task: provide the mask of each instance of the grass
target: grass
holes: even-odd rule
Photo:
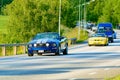
[[[78,43],[85,41],[88,37],[88,33],[85,31],[81,29],[78,35],[78,28],[76,26],[75,28],[69,29],[64,28],[64,33],[62,34],[68,38],[68,39],[72,38],[76,38]],[[69,45],[71,43],[69,40]],[[80,35],[79,36],[79,34],[80,34]]]
[[[88,33],[85,31],[81,29],[79,33],[78,32],[78,28],[76,27],[71,29],[70,29],[63,34],[69,39],[70,38],[77,38],[77,41],[80,42],[81,42],[87,39],[88,37]]]
[[[118,75],[118,76],[106,79],[104,80],[120,80],[120,75]]]
[[[6,26],[8,23],[9,17],[7,16],[0,15],[0,33],[6,33],[6,28],[7,30]]]

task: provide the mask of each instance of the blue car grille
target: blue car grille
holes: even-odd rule
[[[28,47],[57,47],[57,44],[55,43],[36,43],[32,44],[29,44]]]
[[[46,47],[46,46],[45,42],[44,44],[36,44],[36,47]]]

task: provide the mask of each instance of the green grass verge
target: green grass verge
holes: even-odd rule
[[[70,29],[63,34],[68,38],[77,38],[77,41],[80,42],[81,42],[87,39],[88,37],[88,33],[85,31],[81,29],[80,28],[80,33],[77,27],[75,28]]]
[[[73,38],[77,38],[77,43],[83,42],[84,41],[88,39],[88,33],[84,30],[80,29],[80,33],[79,30],[76,26],[75,28],[69,29],[65,29],[64,27],[64,31],[63,36],[66,36],[68,39]],[[69,40],[68,43],[71,43]]]
[[[120,80],[120,75],[118,75],[118,76],[110,78],[104,79],[107,80]]]

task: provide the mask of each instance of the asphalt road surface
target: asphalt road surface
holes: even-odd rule
[[[120,35],[118,31],[117,36],[118,38],[114,40],[114,43],[110,43],[109,46],[93,46],[89,47],[87,43],[87,42],[81,44],[77,44],[70,47],[69,48],[69,54],[67,55],[54,56],[53,54],[48,55],[44,55],[40,56],[36,55],[32,57],[28,57],[27,54],[23,55],[12,56],[2,57],[0,59],[0,80],[103,80],[106,78],[115,76],[119,74],[120,74]]]

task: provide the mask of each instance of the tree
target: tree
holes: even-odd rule
[[[119,15],[120,15],[119,7],[120,8],[119,6],[120,0],[113,0],[115,1],[111,0],[106,0],[105,3],[105,7],[103,9],[103,15],[99,18],[99,22],[104,21],[105,22],[109,22],[113,23],[114,27],[119,21],[119,18],[117,17],[120,17]],[[111,8],[111,6],[112,6],[112,7]]]
[[[2,7],[3,7],[8,4],[9,4],[14,0],[0,0],[0,13],[1,15]]]
[[[120,11],[119,10],[120,8],[119,3],[120,5],[120,0],[94,0],[96,1],[88,5],[88,10],[87,8],[88,13],[87,11],[88,15],[87,13],[88,19],[89,20],[96,22],[109,22],[113,23],[114,27],[117,23],[120,23],[120,18],[119,20],[120,16]]]
[[[58,30],[58,22],[59,6],[59,1],[57,0],[15,0],[9,5],[7,5],[5,10],[4,11],[6,14],[10,16],[10,21],[8,27],[8,32],[10,39],[9,37],[9,42],[28,42],[36,33],[43,32],[47,32],[52,31],[57,32]],[[70,22],[73,21],[75,20],[71,18],[75,17],[73,16],[74,12],[72,8],[70,2],[69,4],[68,0],[62,0],[62,12],[61,16],[62,24],[69,26],[73,25],[74,24]]]
[[[90,21],[97,22],[99,18],[103,13],[104,12],[102,12],[105,5],[104,6],[105,2],[104,4],[105,0],[95,0],[95,1],[90,3],[87,8],[88,13],[87,11],[88,20]]]

